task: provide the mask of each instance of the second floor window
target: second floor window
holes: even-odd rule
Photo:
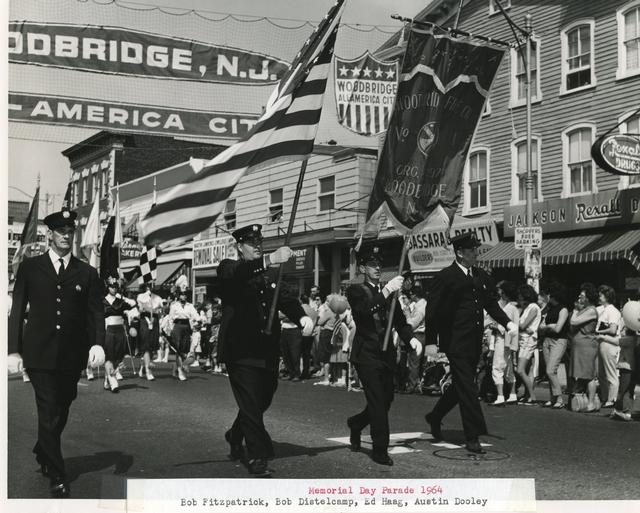
[[[640,5],[636,2],[632,2],[633,6],[625,10],[624,6],[617,14],[618,26],[618,43],[619,47],[618,52],[618,65],[617,78],[623,78],[623,77],[640,73]]]
[[[566,133],[568,149],[567,158],[567,167],[569,186],[569,194],[572,195],[594,192],[594,171],[590,153],[590,149],[592,144],[592,132],[590,128],[580,128]]]
[[[318,196],[319,204],[319,211],[322,212],[333,210],[335,207],[335,175],[319,179],[319,192]]]
[[[279,189],[270,190],[269,193],[270,197],[269,208],[269,222],[277,222],[281,220],[283,215],[283,188],[277,188]]]
[[[484,208],[488,207],[488,184],[487,155],[486,151],[480,151],[470,155],[468,165],[469,170],[468,175],[468,184],[469,198],[467,203],[469,210]]]
[[[224,221],[226,230],[231,230],[235,229],[236,225],[236,199],[229,199],[226,203],[224,211]]]
[[[512,49],[512,64],[512,78],[512,98],[511,102],[514,106],[526,104],[526,68],[524,64],[525,60],[518,49]],[[541,97],[539,82],[539,65],[540,61],[539,50],[539,42],[532,38],[531,49],[531,93],[532,101],[539,101]],[[522,50],[526,56],[526,49],[523,44]]]
[[[516,160],[516,172],[518,187],[518,201],[526,201],[527,153],[527,144],[525,140],[515,144]],[[538,142],[534,138],[531,145],[532,163],[531,171],[534,185],[533,190],[533,199],[537,200],[539,196],[538,160]]]
[[[494,14],[500,12],[500,8],[496,4],[495,0],[489,0],[489,14]],[[499,0],[500,4],[501,7],[506,10],[510,9],[511,5],[511,0]]]
[[[594,85],[595,79],[593,57],[593,36],[594,24],[591,22],[581,24],[562,33],[563,73],[563,85],[561,91],[566,92]]]

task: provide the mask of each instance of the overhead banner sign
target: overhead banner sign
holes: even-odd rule
[[[450,230],[427,228],[410,235],[407,255],[412,272],[436,272],[451,264],[456,257],[450,242],[450,237],[456,236],[466,232],[473,232],[481,245],[478,249],[479,254],[484,253],[499,242],[496,224],[492,219],[455,222]]]
[[[225,138],[237,139],[247,134],[256,122],[259,116],[225,113],[219,113],[182,109],[173,109],[144,105],[136,105],[81,98],[26,94],[9,92],[9,120],[23,122],[85,127],[107,130],[154,134],[167,136],[172,135]]]
[[[350,60],[345,60],[335,56],[335,91],[338,120],[345,127],[357,133],[368,136],[377,134],[386,130],[397,90],[397,62],[385,62],[376,59],[367,51],[363,56]]]
[[[505,52],[505,48],[491,44],[437,35],[414,27],[410,32],[399,81],[398,90],[385,141],[380,156],[374,185],[368,207],[367,220],[374,219],[381,212],[387,213],[398,231],[408,233],[433,223],[432,215],[446,213],[449,219],[453,218],[460,199],[464,168],[469,148],[495,76]]]
[[[288,69],[288,62],[263,54],[156,34],[113,27],[25,22],[10,22],[8,37],[9,62],[133,76],[239,84],[274,84]]]

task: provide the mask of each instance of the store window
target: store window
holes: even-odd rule
[[[512,168],[514,172],[512,186],[512,204],[519,204],[526,201],[527,152],[527,142],[526,138],[520,138],[512,143]],[[540,172],[540,154],[539,149],[540,145],[540,141],[539,137],[533,137],[531,144],[532,166],[532,174],[534,182],[533,195],[533,199],[537,201],[541,200],[541,195],[540,191],[541,185]]]
[[[595,22],[591,20],[584,20],[573,24],[561,32],[562,77],[561,94],[584,89],[595,86],[594,39]]]
[[[526,104],[526,70],[523,56],[517,48],[511,48],[511,92],[510,107],[514,107],[521,106]],[[542,94],[540,88],[540,40],[533,38],[531,46],[531,96],[532,102],[539,102],[542,98]],[[526,56],[526,49],[523,44],[522,50]]]
[[[269,222],[274,223],[278,222],[282,220],[283,212],[283,188],[277,188],[279,189],[269,190]]]
[[[616,78],[620,79],[640,73],[640,0],[636,0],[627,4],[617,11],[618,39],[618,66]]]
[[[324,212],[332,210],[335,208],[335,176],[330,176],[319,179],[318,208],[318,212]]]
[[[564,171],[563,176],[563,197],[592,193],[597,192],[594,165],[590,154],[590,150],[594,140],[595,126],[591,125],[580,125],[565,130],[562,135],[563,139],[563,155],[564,163],[563,167]]]
[[[489,149],[482,149],[480,150],[472,151],[467,161],[466,169],[465,208],[465,214],[470,214],[483,212],[489,210],[489,171],[488,167],[489,159]]]
[[[224,220],[225,226],[227,230],[232,230],[236,228],[236,199],[229,199],[226,203],[224,211]]]

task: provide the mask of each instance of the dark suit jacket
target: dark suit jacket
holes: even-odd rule
[[[272,268],[268,270],[264,267],[262,258],[251,261],[225,259],[219,265],[217,272],[221,280],[222,315],[219,334],[219,352],[222,362],[233,362],[246,359],[262,361],[272,366],[279,356],[280,322],[276,314],[269,337],[264,333],[268,320],[270,308],[276,285],[276,274]],[[278,309],[284,313],[288,319],[300,326],[299,321],[305,314],[299,301],[283,283],[278,300]]]
[[[446,353],[476,358],[480,354],[484,324],[483,309],[487,311],[494,320],[506,327],[510,320],[493,297],[494,285],[487,273],[476,267],[472,268],[473,280],[465,274],[455,262],[435,275],[428,299],[425,316],[425,336],[427,344],[439,344],[440,350]]]
[[[23,260],[18,270],[14,287],[12,307],[9,321],[8,352],[22,354],[25,368],[51,369],[79,371],[86,367],[90,347],[97,344],[103,346],[105,334],[103,299],[103,285],[94,268],[72,256],[60,280],[47,252],[40,256]],[[25,315],[27,322],[24,326]]]
[[[356,327],[356,332],[353,342],[350,360],[354,363],[365,364],[370,363],[383,362],[391,366],[395,365],[395,357],[396,353],[391,334],[386,353],[382,353],[382,348],[392,296],[386,299],[382,293],[377,291],[370,283],[353,284],[345,291]],[[393,325],[404,343],[408,344],[413,336],[413,330],[407,323],[400,305],[396,305],[394,313]]]

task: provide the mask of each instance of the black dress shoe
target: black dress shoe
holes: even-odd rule
[[[51,478],[50,487],[50,493],[52,498],[56,498],[61,499],[70,497],[70,489],[69,484],[65,482],[63,478],[59,477]]]
[[[386,451],[384,452],[379,452],[373,451],[372,456],[373,461],[377,463],[382,465],[393,466],[394,463],[392,459]]]
[[[482,447],[479,441],[477,439],[475,440],[471,440],[466,442],[465,447],[468,451],[477,454],[486,454],[486,452]]]
[[[353,452],[358,452],[361,448],[361,431],[353,427],[351,418],[347,419],[347,424],[350,429],[350,450]]]
[[[439,441],[443,440],[441,429],[441,423],[433,418],[433,413],[429,413],[425,415],[425,420],[429,425],[431,434],[435,441]]]
[[[269,477],[273,472],[267,468],[267,459],[258,458],[249,461],[248,465],[249,473],[253,476],[259,478],[265,477]]]
[[[230,447],[230,451],[229,458],[233,460],[242,460],[244,457],[244,451],[243,447],[241,443],[239,444],[232,442],[231,436],[231,432],[229,429],[225,434],[225,440],[229,443]]]

